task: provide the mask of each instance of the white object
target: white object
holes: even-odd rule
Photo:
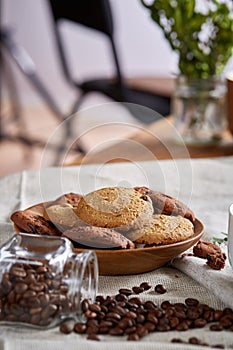
[[[231,267],[233,268],[233,204],[231,204],[229,208],[229,216],[228,233],[228,256]]]

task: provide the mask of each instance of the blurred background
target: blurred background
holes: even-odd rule
[[[57,115],[49,108],[44,99],[26,76],[21,71],[7,50],[3,49],[1,53],[1,109],[0,176],[25,169],[40,167],[40,163],[43,147],[29,147],[23,142],[16,142],[4,137],[5,134],[13,135],[17,134],[19,125],[15,121],[15,114],[20,114],[20,122],[26,136],[46,141],[58,126],[60,121]],[[138,0],[110,0],[114,25],[114,36],[119,59],[124,77],[130,80],[136,78],[147,83],[146,89],[153,89],[155,80],[156,89],[172,91],[172,79],[177,75],[177,56],[170,48],[161,31],[150,18],[148,13]],[[65,78],[57,52],[54,34],[49,1],[45,0],[1,0],[1,27],[4,35],[9,32],[15,43],[25,50],[32,60],[39,78],[45,89],[51,95],[62,116],[69,115],[71,107],[74,103],[79,93]],[[83,81],[101,76],[111,77],[114,73],[112,55],[107,38],[100,33],[78,24],[64,22],[60,28],[64,42],[65,49],[69,52],[68,61],[72,76],[79,81]],[[145,121],[136,119],[131,113],[121,113],[116,110],[112,115],[102,116],[91,113],[90,118],[80,115],[77,124],[77,134],[87,133],[84,142],[86,151],[100,139],[99,130],[101,130],[101,139],[127,137],[131,132],[135,132],[137,125],[143,125]],[[82,102],[80,109],[87,109],[113,100],[97,92],[88,95]],[[111,133],[108,127],[105,135],[103,127],[96,131],[96,142],[93,133],[89,140],[87,130],[99,125],[113,122],[118,122],[120,127]],[[233,69],[232,59],[225,70]],[[160,78],[165,79],[168,85],[161,85]],[[122,128],[122,123],[132,126]],[[15,103],[12,109],[12,98]]]

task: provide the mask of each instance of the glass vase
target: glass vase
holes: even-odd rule
[[[193,79],[182,76],[178,76],[172,102],[172,114],[174,117],[174,123],[176,130],[183,140],[185,144],[199,146],[216,144],[222,139],[222,135],[227,126],[226,92],[227,92],[225,81],[219,77],[212,77],[205,79]]]

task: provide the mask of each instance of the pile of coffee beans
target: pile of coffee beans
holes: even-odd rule
[[[132,294],[138,294],[145,290],[149,290],[151,287],[146,281],[139,286],[131,288],[123,288],[119,289],[119,293],[113,297],[98,295],[94,304],[90,304],[87,300],[82,301],[82,310],[86,318],[86,323],[65,323],[60,326],[60,331],[67,334],[74,332],[81,334],[86,334],[88,339],[96,340],[100,340],[99,335],[105,334],[117,336],[126,336],[128,340],[138,341],[149,333],[154,332],[164,332],[174,330],[181,331],[185,331],[189,329],[201,328],[211,323],[210,330],[215,331],[219,331],[226,329],[233,331],[233,310],[229,308],[222,310],[217,310],[190,297],[185,299],[184,303],[172,303],[168,300],[164,300],[159,307],[151,300],[143,301],[138,296]],[[156,285],[154,291],[162,294],[166,291],[165,287],[161,285]]]
[[[71,306],[68,296],[68,288],[66,284],[62,283],[61,275],[57,276],[52,272],[50,267],[43,264],[38,265],[32,264],[14,263],[8,272],[3,273],[2,279],[0,285],[0,321],[13,322],[20,322],[42,327],[55,324],[57,319],[61,313],[68,312]]]

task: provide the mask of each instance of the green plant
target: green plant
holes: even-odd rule
[[[217,0],[203,0],[198,2],[197,0],[154,0],[149,5],[145,0],[141,0],[142,4],[150,11],[151,17],[160,27],[173,50],[177,51],[179,55],[179,67],[180,73],[192,78],[207,78],[211,76],[221,74],[227,62],[232,54],[233,46],[233,25],[232,2]],[[202,9],[198,8],[201,4]]]

